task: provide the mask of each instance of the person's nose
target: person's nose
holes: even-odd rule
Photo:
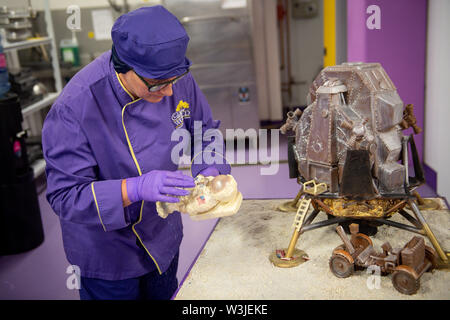
[[[170,84],[168,85],[162,89],[161,90],[160,92],[165,96],[172,96],[173,92],[172,88],[172,84]]]

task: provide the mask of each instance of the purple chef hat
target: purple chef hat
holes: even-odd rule
[[[189,41],[189,37],[180,22],[175,16],[162,6],[143,7],[120,16],[114,24],[112,28],[111,34],[115,50],[120,60],[134,69],[136,73],[144,77],[152,79],[166,79],[183,74],[191,65],[190,61],[185,55]]]

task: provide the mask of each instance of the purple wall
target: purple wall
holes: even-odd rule
[[[400,96],[405,104],[413,103],[419,127],[423,128],[424,122],[425,67],[427,7],[427,0],[347,0],[347,49],[349,62],[380,62],[395,85]],[[366,13],[366,8],[371,5],[378,5],[381,10],[381,29],[375,29],[371,30],[366,27],[366,20],[371,15]],[[423,159],[423,133],[413,136],[421,159]],[[404,134],[411,134],[413,129],[408,129]]]

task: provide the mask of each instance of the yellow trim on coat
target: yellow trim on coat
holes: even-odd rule
[[[119,82],[119,83],[126,93],[129,95],[132,100],[135,100],[135,98],[126,88],[123,84],[117,72],[115,72],[117,78]]]
[[[138,172],[141,177],[142,173],[141,169],[137,160],[128,135],[124,121],[124,112],[127,106],[140,100],[142,99],[140,98],[138,99],[130,102],[125,105],[122,110],[122,122],[126,138],[130,152],[137,168]],[[158,264],[145,246],[142,240],[135,229],[135,226],[141,222],[142,218],[142,214],[144,205],[144,201],[142,201],[141,204],[140,213],[138,221],[132,225],[132,229],[134,233],[138,239],[145,250],[151,258],[155,264],[157,268],[159,273],[162,274],[162,273]]]
[[[94,182],[91,183],[91,188],[95,204],[97,209],[97,214],[98,212],[99,219],[105,232],[106,232],[106,229],[103,223],[100,213],[98,203],[97,201],[95,192],[94,187]]]
[[[139,175],[142,175],[142,172],[137,160],[135,156],[135,154],[130,142],[128,134],[125,126],[124,119],[124,114],[125,108],[129,105],[138,101],[142,99],[140,98],[138,99],[128,103],[123,107],[122,112],[122,122],[124,130],[129,148],[131,154],[137,168]]]

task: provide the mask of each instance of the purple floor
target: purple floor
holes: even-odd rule
[[[70,264],[66,259],[62,244],[61,230],[59,220],[45,199],[45,191],[39,194],[40,205],[45,237],[44,243],[37,248],[27,253],[0,257],[0,299],[79,299],[78,291],[68,289],[66,283],[69,275],[66,271]],[[254,165],[233,167],[233,174],[245,199],[291,198],[295,197],[299,189],[295,179],[288,179],[288,166],[286,162],[286,141],[281,138],[280,151],[280,163],[277,173],[273,175],[262,175],[260,171],[268,166]],[[187,216],[183,215],[184,233],[184,238],[181,244],[179,266],[177,277],[181,283],[193,264],[218,220],[214,220],[194,222]],[[436,193],[427,184],[417,190],[424,197],[435,197]],[[238,152],[249,152],[244,149]]]

